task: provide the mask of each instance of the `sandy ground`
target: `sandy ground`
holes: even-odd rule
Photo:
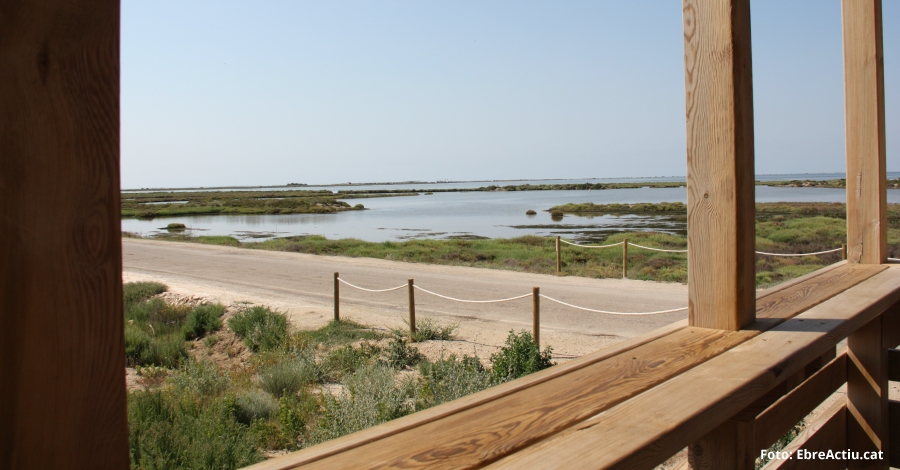
[[[533,286],[541,287],[541,293],[569,303],[590,308],[624,312],[651,311],[685,307],[687,299],[687,286],[679,284],[626,280],[564,277],[465,267],[429,265],[363,258],[332,257],[149,240],[123,239],[124,282],[147,280],[163,282],[176,294],[196,296],[229,305],[240,302],[266,305],[287,313],[292,324],[299,328],[313,328],[326,324],[333,316],[333,272],[339,272],[348,282],[372,289],[380,289],[402,285],[411,278],[423,288],[456,298],[482,300],[506,298],[530,293]],[[439,353],[474,354],[486,358],[501,345],[510,330],[530,330],[532,326],[532,301],[530,297],[510,302],[485,304],[453,302],[416,291],[417,320],[428,317],[439,323],[459,324],[456,341],[436,342],[422,346],[430,356],[435,347]],[[686,317],[686,311],[659,315],[625,316],[598,314],[574,309],[541,299],[541,344],[551,346],[557,359],[579,356],[613,343],[645,333]],[[369,293],[341,285],[341,315],[376,328],[406,328],[404,321],[408,316],[408,294],[406,289],[383,293]]]

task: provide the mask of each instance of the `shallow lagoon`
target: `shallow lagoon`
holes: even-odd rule
[[[658,230],[673,233],[684,233],[684,221],[654,216],[613,216],[585,217],[567,216],[558,221],[552,220],[546,208],[566,203],[621,203],[687,201],[686,188],[636,188],[594,191],[544,191],[439,193],[405,197],[372,198],[350,202],[364,204],[368,210],[327,214],[187,216],[149,220],[126,219],[122,221],[122,230],[149,236],[163,232],[167,223],[178,222],[188,225],[193,235],[231,235],[246,241],[297,235],[320,235],[330,238],[357,238],[369,241],[382,241],[421,238],[485,237],[506,238],[532,234],[543,236],[560,236],[583,241],[602,239],[612,231]],[[756,186],[757,202],[845,202],[845,189],[772,187]],[[900,190],[892,189],[888,191],[888,202],[900,204]],[[533,216],[524,215],[529,208],[539,212]]]

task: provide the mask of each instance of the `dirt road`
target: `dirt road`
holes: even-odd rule
[[[686,285],[642,281],[564,277],[465,267],[429,265],[363,258],[333,257],[126,238],[123,242],[124,281],[156,280],[167,284],[174,293],[203,295],[227,304],[242,301],[271,306],[287,313],[294,324],[302,328],[318,327],[333,317],[333,272],[340,272],[341,278],[362,287],[380,289],[403,285],[411,277],[419,287],[460,299],[484,300],[506,298],[530,293],[533,286],[540,287],[542,294],[576,305],[597,309],[626,312],[652,311],[684,307],[687,301]],[[417,319],[430,317],[441,323],[459,323],[459,342],[441,342],[439,347],[448,352],[488,355],[502,342],[509,330],[531,330],[531,297],[509,302],[485,304],[453,302],[416,291]],[[553,346],[554,354],[578,356],[611,343],[642,334],[686,317],[686,311],[650,316],[615,316],[581,311],[541,299],[541,344]],[[384,293],[369,293],[341,285],[341,315],[375,327],[390,328],[403,327],[408,313],[407,289]]]

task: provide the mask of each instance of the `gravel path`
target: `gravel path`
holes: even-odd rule
[[[124,281],[156,280],[167,284],[173,292],[207,297],[227,304],[242,301],[271,306],[287,313],[293,324],[301,328],[316,328],[332,318],[333,273],[337,271],[349,282],[372,290],[404,285],[409,277],[423,288],[457,298],[480,300],[506,298],[530,293],[532,286],[539,286],[542,294],[576,305],[612,311],[651,311],[685,307],[687,300],[687,285],[629,280],[565,277],[476,268],[419,264],[374,259],[311,255],[206,245],[125,238],[123,242]],[[416,290],[417,320],[428,316],[441,323],[459,323],[459,340],[431,345],[449,353],[475,353],[484,358],[501,345],[508,330],[531,329],[531,298],[496,304],[470,304],[444,300]],[[578,356],[615,342],[642,334],[686,317],[686,311],[650,316],[615,316],[580,311],[541,299],[541,343],[552,346],[557,357]],[[407,289],[384,293],[368,293],[341,285],[341,315],[378,328],[403,327],[408,311]]]

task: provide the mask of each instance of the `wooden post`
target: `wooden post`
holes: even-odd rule
[[[848,468],[877,468],[887,470],[889,459],[888,451],[889,417],[888,348],[884,345],[890,332],[883,330],[883,315],[876,318],[848,337],[847,388],[847,449],[860,452],[883,451],[885,459],[876,462],[847,460]]]
[[[555,242],[556,254],[556,269],[557,275],[561,274],[561,239],[558,235]]]
[[[847,260],[847,245],[845,242],[843,245],[842,243],[842,248],[841,252],[842,256],[842,260]]]
[[[120,10],[118,1],[68,0],[6,0],[0,3],[0,158],[0,253],[4,268],[0,272],[0,450],[0,468],[129,468],[129,450],[126,405],[120,202],[120,100],[119,67]]]
[[[882,33],[882,11],[881,0],[842,0],[842,12],[845,88],[845,112],[847,179],[847,214],[848,258],[850,263],[879,264],[886,261],[887,251],[885,120]]]
[[[416,332],[415,315],[415,304],[414,283],[414,279],[408,279],[408,290],[409,312],[409,316],[410,338],[412,339],[413,334]]]
[[[533,336],[535,343],[540,351],[540,291],[539,287],[533,287]]]
[[[755,252],[754,145],[750,13],[749,0],[683,0],[686,100],[688,219],[688,237],[689,321],[692,326],[730,330],[737,330],[755,321]]]
[[[627,279],[628,261],[627,257],[628,255],[628,240],[626,237],[623,241],[623,279]]]
[[[340,292],[339,283],[339,273],[335,271],[334,276],[334,321],[340,321],[339,296],[339,290]]]

